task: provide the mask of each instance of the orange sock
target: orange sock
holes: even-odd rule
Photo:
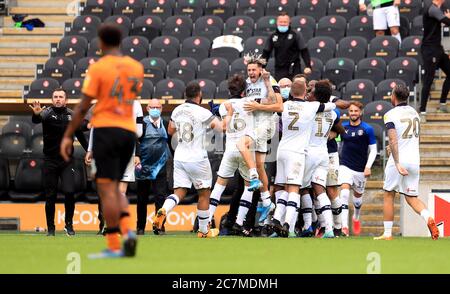
[[[120,231],[122,235],[123,236],[127,235],[130,230],[130,216],[128,211],[125,211],[121,213],[120,218]]]
[[[121,248],[121,241],[119,233],[119,229],[117,228],[109,229],[108,227],[106,234],[107,245],[108,249],[113,250],[120,250]]]

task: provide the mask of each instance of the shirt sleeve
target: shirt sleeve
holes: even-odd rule
[[[306,43],[301,32],[296,32],[296,39],[299,52],[300,51],[306,48]]]
[[[200,120],[203,122],[201,123],[207,124],[212,121],[215,117],[209,110],[202,108],[202,109],[200,116]]]
[[[431,5],[428,11],[429,16],[434,18],[439,21],[447,25],[450,25],[450,19],[446,17],[442,10],[435,6],[436,5]]]
[[[99,91],[100,80],[100,76],[97,72],[96,68],[93,64],[89,69],[84,80],[82,89],[82,93],[86,95],[87,96],[94,97],[98,97]]]
[[[366,130],[367,134],[369,138],[369,145],[377,144],[376,143],[376,139],[373,128],[369,125],[368,126]]]
[[[265,44],[265,46],[263,50],[262,57],[263,58],[267,61],[268,61],[272,52],[273,48],[273,39],[272,41],[273,35],[271,35],[267,40]]]
[[[86,151],[91,152],[92,152],[93,148],[93,136],[94,128],[91,128],[89,137],[88,150]]]
[[[276,80],[271,76],[270,79],[271,84],[272,88],[275,93],[280,93],[280,88]]]
[[[133,106],[133,110],[135,115],[137,128],[137,137],[139,138],[142,136],[143,132],[143,115],[142,106],[138,100],[135,100]]]
[[[219,113],[221,118],[223,118],[227,115],[227,111],[224,103],[222,103],[219,107]]]
[[[391,116],[389,113],[389,112],[384,115],[384,121],[386,129],[387,130],[391,129],[395,129],[395,125],[391,118]]]

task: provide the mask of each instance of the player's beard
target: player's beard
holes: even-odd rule
[[[355,116],[350,116],[350,120],[353,122],[354,122],[358,121],[361,117],[362,116],[353,117]]]

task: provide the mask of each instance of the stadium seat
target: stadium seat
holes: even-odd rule
[[[358,36],[352,36],[343,38],[339,41],[338,48],[336,52],[336,57],[343,57],[352,59],[356,62],[359,62],[360,60],[365,58],[366,54],[367,46],[367,42],[365,38]]]
[[[388,69],[386,74],[386,78],[391,79],[399,79],[404,81],[408,87],[412,90],[418,81],[418,76],[419,68],[417,60],[409,57],[399,57],[389,62]]]
[[[296,0],[269,0],[265,15],[268,16],[277,16],[282,12],[286,12],[289,16],[293,17],[295,14],[298,7],[298,1]]]
[[[315,35],[318,36],[327,36],[333,38],[337,42],[345,36],[347,22],[344,17],[331,15],[323,17],[318,21],[317,25],[317,29]]]
[[[172,36],[176,38],[181,42],[186,38],[191,36],[192,32],[193,23],[189,16],[183,15],[177,15],[167,18],[162,30],[162,36]]]
[[[163,25],[163,23],[160,17],[155,15],[144,15],[146,16],[141,16],[136,19],[133,24],[133,27],[130,34],[134,36],[136,35],[146,37],[150,43],[155,38],[160,36]]]
[[[376,124],[384,128],[384,116],[387,112],[393,108],[392,104],[390,102],[386,101],[375,101],[365,105],[362,120],[367,123],[372,124]]]
[[[99,41],[98,37],[93,39],[92,39],[89,44],[89,48],[87,53],[87,57],[94,57],[98,58],[102,57],[102,52],[100,48]]]
[[[168,65],[167,78],[173,79],[177,79],[182,80],[186,84],[195,79],[198,66],[197,62],[195,59],[188,57],[180,57],[171,61]]]
[[[355,66],[353,59],[343,58],[334,58],[326,62],[324,71],[323,78],[328,79],[335,85],[338,90],[342,88],[349,81],[353,79],[354,70]]]
[[[43,131],[42,124],[33,124],[32,129],[32,136],[38,135],[42,135],[43,133]],[[30,120],[31,122],[31,119]]]
[[[216,99],[228,99],[230,95],[229,93],[228,86],[228,82],[229,81],[225,80],[221,82],[220,81],[217,92],[215,96]]]
[[[199,17],[203,16],[204,9],[206,6],[206,0],[178,0],[174,11],[174,15],[184,15],[188,16],[195,22]]]
[[[140,96],[140,99],[149,99],[153,98],[154,88],[152,81],[147,79],[144,79],[141,92],[139,96]]]
[[[67,98],[81,98],[81,90],[83,83],[83,79],[81,78],[72,78],[63,82],[62,87],[66,92],[67,94]]]
[[[300,2],[296,15],[305,15],[313,17],[316,21],[323,17],[327,14],[327,10],[329,2],[328,0],[300,0]]]
[[[242,39],[246,39],[252,36],[253,33],[254,23],[253,19],[247,16],[233,16],[226,21],[225,26],[223,33],[223,35],[233,35],[241,37]]]
[[[205,10],[205,15],[209,15],[218,16],[224,21],[225,21],[229,18],[234,15],[234,11],[237,5],[236,4],[236,0],[208,0],[208,4],[206,9]]]
[[[312,72],[309,77],[310,80],[320,80],[322,77],[324,69],[324,67],[323,63],[320,59],[312,57],[311,60]]]
[[[410,35],[416,36],[414,35],[423,36],[423,19],[422,15],[419,15],[414,18],[411,24],[411,26]]]
[[[43,157],[43,137],[42,133],[40,134],[33,134],[31,138],[30,149],[34,157],[39,157],[37,158]]]
[[[399,7],[400,16],[404,16],[408,19],[412,20],[413,19],[417,16],[421,14],[422,6],[422,1],[418,0],[402,0]]]
[[[194,29],[192,33],[193,36],[202,36],[208,38],[211,42],[217,37],[221,36],[224,25],[223,21],[220,17],[211,15],[207,15],[207,16],[200,17],[200,18],[196,20],[194,25]]]
[[[165,78],[167,66],[167,64],[165,60],[161,58],[154,57],[151,57],[140,60],[141,64],[143,64],[144,68],[144,77],[145,79],[150,81],[154,84]]]
[[[115,15],[123,15],[127,16],[130,20],[134,21],[137,17],[141,16],[145,7],[145,0],[116,0],[116,6],[113,11],[114,16]]]
[[[61,84],[67,79],[72,77],[72,73],[74,68],[74,62],[70,58],[64,57],[54,57],[48,59],[45,64],[42,73],[38,73],[38,78],[52,78],[58,81],[59,84]]]
[[[263,36],[255,36],[245,40],[244,45],[244,54],[251,53],[262,54],[265,44],[267,37]]]
[[[148,8],[144,9],[143,15],[154,15],[160,17],[163,22],[169,17],[173,15],[173,9],[175,6],[175,2],[172,0],[153,0],[151,1],[147,1],[147,7]]]
[[[129,56],[133,58],[138,61],[139,61],[147,57],[149,45],[149,43],[148,39],[143,36],[131,36],[123,39],[121,45],[121,50],[124,55]]]
[[[375,36],[375,34],[373,28],[373,20],[371,16],[359,15],[361,16],[356,16],[350,19],[348,26],[347,32],[347,36],[360,36],[365,38],[369,43]]]
[[[226,59],[222,58],[211,57],[202,61],[200,64],[198,75],[197,75],[199,79],[208,79],[218,84],[222,81],[226,79],[229,69],[229,64]]]
[[[219,37],[215,38],[212,44],[212,49],[210,52],[210,57],[223,58],[227,60],[230,63],[239,57],[240,53],[243,49],[242,42],[242,38],[232,35],[226,35]]]
[[[152,41],[150,50],[149,51],[149,57],[158,57],[164,59],[167,63],[174,59],[178,57],[178,54],[180,45],[179,40],[174,37],[170,36],[161,36],[156,38]]]
[[[366,57],[379,57],[385,60],[386,63],[388,63],[397,57],[399,48],[399,41],[395,38],[391,36],[378,36],[370,41],[369,49]]]
[[[24,93],[25,98],[48,98],[52,97],[53,91],[58,88],[59,88],[60,85],[58,81],[54,79],[50,78],[41,78],[33,81],[30,86],[28,93]]]
[[[352,100],[359,101],[365,105],[373,101],[375,93],[375,87],[374,83],[370,80],[366,79],[355,79],[350,81],[346,84],[345,89],[343,95],[343,99],[348,100]]]
[[[96,37],[97,35],[97,30],[100,25],[102,21],[100,18],[94,15],[80,15],[82,16],[77,16],[74,20],[72,25],[69,29],[68,35],[76,35],[85,37],[88,41],[89,41]]]
[[[266,66],[266,70],[268,71],[273,75],[275,71],[275,58],[270,58],[267,63]]]
[[[257,20],[254,35],[257,36],[269,36],[273,33],[274,33],[277,27],[276,22],[276,16],[265,16]]]
[[[22,134],[10,133],[8,134],[2,134],[0,137],[0,156],[7,158],[16,158],[20,157],[23,153],[27,146],[27,138]]]
[[[386,69],[387,69],[386,62],[380,58],[373,57],[371,58],[367,58],[363,59],[358,62],[357,69],[355,73],[355,79],[368,79],[373,81],[376,85],[382,81],[385,77]]]
[[[215,97],[216,89],[216,83],[213,81],[209,79],[198,79],[193,81],[196,82],[200,85],[203,99],[212,99]]]
[[[90,15],[95,16],[102,20],[103,21],[112,14],[115,3],[115,0],[87,0],[86,5],[82,11],[82,15]]]
[[[250,17],[255,21],[259,19],[264,16],[266,5],[267,7],[267,1],[265,0],[239,0],[238,2],[238,6],[236,9],[235,14],[236,16],[240,16],[242,15]]]
[[[179,53],[180,57],[190,57],[195,59],[199,63],[204,59],[208,58],[211,45],[211,43],[208,38],[197,36],[193,36],[195,37],[190,37],[185,39],[182,43],[181,49]]]
[[[43,191],[42,178],[43,159],[32,157],[34,158],[21,158],[18,163],[15,175],[14,182],[14,187],[13,191],[10,191],[10,196],[11,200],[16,201],[22,201],[33,202],[38,200]]]
[[[109,17],[107,17],[104,21],[104,23],[110,23],[115,25],[119,27],[122,33],[122,39],[128,36],[130,31],[132,27],[132,21],[127,16],[123,15],[113,15]]]
[[[155,91],[153,98],[162,99],[182,99],[184,95],[185,86],[184,82],[178,79],[165,79],[160,81],[156,84]]]
[[[9,163],[7,159],[5,158],[0,158],[0,197],[3,198],[7,193],[9,189],[10,185],[10,180]]]
[[[100,57],[87,57],[80,59],[76,64],[75,69],[72,76],[74,78],[82,78],[84,79],[86,75],[88,67],[92,64],[96,62],[99,58]]]
[[[232,62],[230,66],[230,70],[229,75],[231,76],[235,74],[239,74],[245,77],[247,76],[247,67],[245,63],[243,58],[238,58]]]
[[[406,83],[401,80],[397,79],[387,79],[382,81],[377,85],[377,89],[374,101],[379,101],[386,100],[390,102],[392,91],[397,84],[401,84],[406,85]]]
[[[309,40],[307,44],[307,46],[309,50],[310,56],[319,59],[324,63],[333,58],[335,54],[336,48],[336,43],[334,39],[329,37],[323,36],[319,36],[321,37],[315,37]]]
[[[410,20],[404,16],[400,16],[400,26],[399,30],[400,32],[402,40],[410,35]]]
[[[27,142],[30,138],[32,134],[32,129],[30,123],[25,121],[9,121],[9,122],[5,124],[2,128],[2,134],[20,134],[24,136],[27,140]]]
[[[330,6],[328,9],[328,15],[336,15],[344,17],[348,22],[350,19],[358,14],[359,7],[358,4],[358,0],[331,0],[330,2]]]
[[[398,54],[402,57],[409,57],[413,58],[417,60],[419,64],[422,64],[421,47],[422,40],[422,36],[411,36],[402,40],[401,47]]]
[[[296,16],[291,19],[291,28],[297,32],[301,33],[305,41],[306,42],[307,42],[314,37],[314,33],[316,28],[316,22],[314,18],[310,16],[300,15],[302,16]]]

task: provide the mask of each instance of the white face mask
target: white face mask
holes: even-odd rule
[[[285,100],[289,98],[289,94],[291,89],[290,87],[285,87],[287,88],[282,88],[280,89],[280,93],[283,99]]]

